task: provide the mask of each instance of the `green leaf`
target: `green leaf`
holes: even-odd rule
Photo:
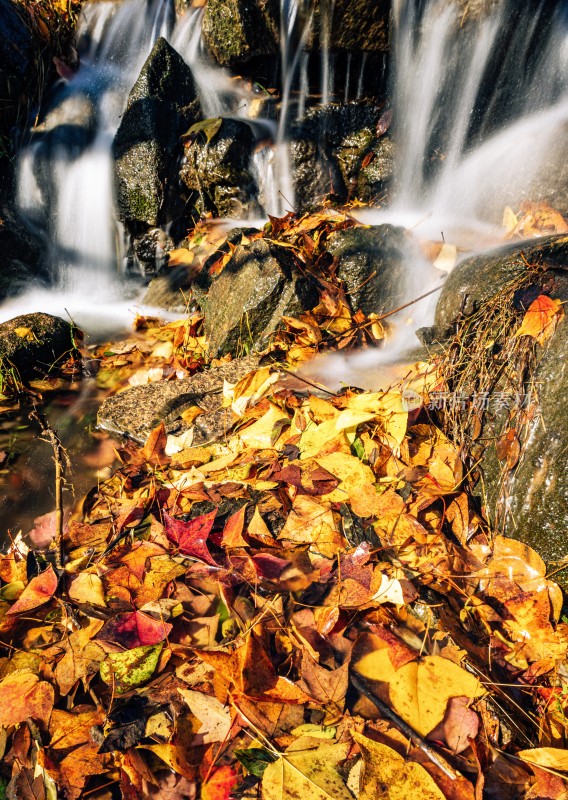
[[[163,642],[156,645],[142,646],[118,653],[110,653],[100,667],[100,674],[103,681],[110,685],[114,685],[115,694],[123,694],[145,682],[152,676],[157,666],[163,646]]]
[[[182,139],[189,138],[203,132],[208,144],[219,130],[223,122],[222,118],[209,118],[193,124],[182,136]]]
[[[268,765],[279,759],[277,755],[264,748],[252,747],[247,749],[235,750],[235,756],[247,771],[257,777],[261,777]]]

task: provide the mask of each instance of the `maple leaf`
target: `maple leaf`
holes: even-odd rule
[[[173,518],[164,511],[164,524],[167,538],[178,546],[181,553],[202,561],[212,566],[218,566],[208,548],[206,542],[212,529],[217,512],[214,510],[187,522]]]
[[[16,602],[7,612],[8,615],[20,614],[32,610],[49,601],[55,593],[58,583],[58,578],[52,566],[49,566],[45,571],[33,578],[26,587]]]
[[[531,336],[541,345],[545,343],[553,334],[558,323],[564,314],[561,301],[556,299],[553,299],[546,295],[541,294],[532,302],[527,311],[520,327],[515,333],[517,337],[525,335]]]
[[[352,795],[336,770],[336,766],[348,756],[349,744],[332,744],[308,750],[301,749],[297,752],[290,749],[277,760],[267,766],[263,773],[262,782],[262,800],[293,800],[304,797],[313,800],[352,800]]]
[[[138,647],[155,645],[163,641],[172,630],[172,625],[148,616],[137,610],[130,613],[120,614],[108,621],[98,635],[98,639],[115,642],[129,649]]]

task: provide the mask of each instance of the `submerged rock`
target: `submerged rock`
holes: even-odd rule
[[[358,227],[336,232],[329,237],[327,249],[338,261],[338,277],[342,280],[353,311],[360,309],[367,315],[371,313],[381,314],[392,310],[402,303],[404,295],[404,261],[407,256],[410,243],[403,228],[385,224],[368,228]]]
[[[44,313],[35,313],[22,315],[0,324],[0,369],[5,370],[16,369],[21,378],[44,376],[58,367],[75,351],[74,330],[71,324],[60,318]]]
[[[169,382],[157,382],[133,387],[105,400],[98,413],[98,425],[106,430],[128,436],[139,442],[145,441],[150,431],[163,421],[168,433],[179,433],[182,428],[179,415],[189,406],[200,406],[205,413],[195,420],[193,444],[197,445],[221,438],[230,423],[230,411],[221,408],[224,381],[235,383],[258,367],[259,359],[255,356],[248,356],[215,367],[186,379]]]
[[[182,58],[164,38],[159,38],[148,58],[129,96],[127,107],[113,144],[116,175],[117,203],[120,218],[127,222],[154,226],[169,220],[171,213],[167,206],[168,191],[172,189],[171,182],[177,178],[176,165],[182,154],[181,134],[200,117],[200,108],[191,71]]]
[[[205,332],[208,339],[211,357],[227,353],[240,354],[266,346],[270,335],[278,328],[284,315],[294,316],[314,306],[317,302],[318,294],[314,285],[296,270],[295,261],[289,250],[261,238],[248,244],[237,247],[232,257],[218,277],[213,279],[207,295],[201,302],[205,317]]]
[[[278,0],[208,0],[203,19],[203,37],[215,59],[223,66],[236,66],[257,56],[276,54],[279,48],[280,12]]]
[[[251,162],[255,141],[251,126],[239,120],[223,119],[220,127],[209,143],[203,134],[199,134],[186,149],[186,159],[181,171],[180,176],[185,184],[196,196],[195,206],[199,214],[210,212],[219,217],[243,218],[259,212],[257,200],[257,189],[251,170]]]

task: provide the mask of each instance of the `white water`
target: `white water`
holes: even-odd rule
[[[410,228],[421,238],[441,239],[476,250],[496,244],[503,207],[528,195],[536,177],[562,163],[568,128],[568,42],[566,20],[553,22],[547,38],[538,42],[538,59],[526,68],[534,33],[545,26],[537,3],[520,9],[504,0],[483,21],[462,26],[451,0],[394,0],[394,134],[397,145],[395,193],[391,207],[359,212],[361,220],[373,224],[387,221]],[[303,116],[308,99],[307,58],[305,47],[314,24],[309,1],[281,0],[281,102],[278,122],[257,113],[263,96],[210,61],[201,37],[202,9],[189,9],[173,28],[168,0],[128,0],[118,5],[108,1],[87,6],[81,34],[87,41],[80,71],[65,85],[58,86],[61,123],[73,124],[80,103],[92,102],[96,115],[94,141],[77,155],[62,146],[46,156],[41,136],[20,157],[19,202],[28,219],[47,222],[55,286],[51,290],[19,298],[0,307],[0,320],[29,309],[60,313],[63,307],[81,324],[85,316],[104,318],[126,326],[132,313],[119,277],[124,255],[124,237],[114,211],[111,145],[130,89],[157,36],[166,35],[192,69],[206,116],[230,116],[253,121],[258,138],[269,141],[254,154],[253,166],[264,211],[277,216],[294,206],[294,187],[289,165],[287,138],[291,122]],[[332,24],[341,24],[334,16],[334,0],[324,0],[320,103],[331,99],[335,89],[345,98],[362,95],[367,56],[363,55],[357,72],[350,59],[345,87],[337,86],[330,46]],[[399,335],[388,357],[413,343],[413,330],[430,319],[435,298],[399,315]],[[404,279],[407,300],[425,291],[424,264],[410,258]],[[501,33],[511,14],[516,14],[515,33],[505,47]],[[505,107],[509,115],[497,125],[495,120]],[[489,89],[486,72],[491,66],[494,78]],[[49,192],[42,183],[47,163]],[[499,68],[494,67],[496,50],[502,59]]]

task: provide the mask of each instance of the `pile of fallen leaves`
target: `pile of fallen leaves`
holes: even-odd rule
[[[348,389],[336,394],[303,384],[276,366],[263,366],[224,390],[227,429],[223,441],[196,448],[170,439],[161,424],[141,448],[129,442],[119,450],[121,466],[85,496],[82,507],[46,552],[30,551],[19,536],[0,561],[0,797],[41,800],[173,798],[295,800],[398,800],[409,797],[457,800],[567,797],[568,624],[561,618],[563,598],[540,557],[526,545],[492,532],[470,490],[469,467],[459,441],[446,435],[447,423],[432,399],[460,385],[434,361],[414,365],[388,390],[373,393]],[[320,245],[333,227],[355,224],[346,217],[327,211],[298,219],[274,220],[266,233],[304,254],[305,269],[318,269],[322,287],[320,306],[297,320],[289,318],[272,346],[295,363],[322,349],[381,340],[381,319],[355,319]],[[131,340],[95,350],[99,385],[113,391],[149,380],[175,380],[199,369],[206,361],[200,314],[163,326],[145,318]],[[562,319],[561,305],[541,294],[508,319],[511,337],[540,347]],[[210,262],[212,271],[223,269],[230,247]]]
[[[167,455],[165,431],[157,427],[142,450],[130,445],[121,450],[122,467],[85,498],[82,519],[71,521],[64,539],[65,567],[62,573],[32,557],[19,542],[1,561],[1,636],[8,653],[0,662],[0,714],[4,783],[8,797],[122,797],[285,798],[392,798],[561,797],[564,790],[567,625],[559,622],[562,592],[546,578],[543,561],[529,548],[505,537],[492,538],[470,497],[461,490],[462,465],[456,448],[428,416],[427,400],[442,382],[433,368],[419,364],[400,387],[379,393],[349,391],[327,398],[290,389],[285,376],[264,367],[226,390],[225,404],[236,419],[224,442]],[[412,391],[412,409],[404,400]]]

